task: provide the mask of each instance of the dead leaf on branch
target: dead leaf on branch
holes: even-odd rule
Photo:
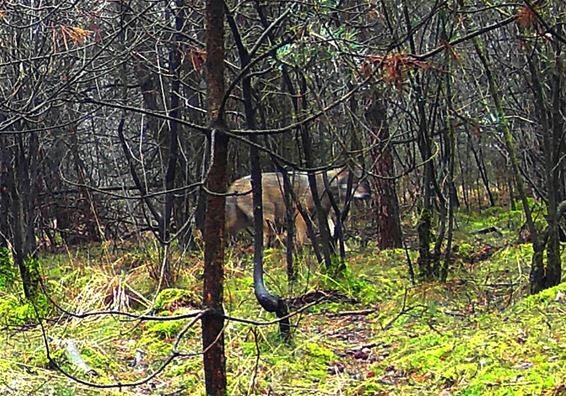
[[[205,50],[196,48],[190,48],[189,53],[190,59],[194,70],[198,72],[199,72],[203,69],[202,68],[206,61],[206,55],[207,55]]]
[[[521,27],[526,28],[535,28],[538,24],[538,19],[536,15],[532,9],[529,6],[525,5],[520,7],[517,13],[517,22]]]
[[[92,31],[87,30],[80,27],[77,27],[61,25],[60,30],[64,41],[67,48],[67,39],[69,39],[76,44],[83,44],[86,39],[92,34]]]
[[[369,76],[372,71],[372,66],[378,66],[382,68],[384,73],[384,78],[386,81],[394,83],[396,86],[400,86],[410,71],[419,70],[427,70],[433,67],[430,62],[419,60],[407,54],[399,53],[384,56],[378,55],[371,55],[367,56],[367,61],[362,64],[361,71],[362,75]]]

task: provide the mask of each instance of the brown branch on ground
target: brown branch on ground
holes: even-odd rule
[[[359,302],[357,300],[340,293],[337,291],[331,290],[329,291],[316,291],[307,293],[301,296],[296,297],[288,299],[287,303],[290,309],[297,309],[301,307],[306,304],[309,304],[315,301],[322,302],[328,301],[331,302],[341,302],[351,304],[355,304]]]
[[[354,311],[344,311],[329,313],[328,316],[331,317],[355,316],[366,316],[373,313],[378,311],[377,307],[373,308]]]

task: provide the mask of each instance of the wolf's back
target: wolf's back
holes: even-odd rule
[[[273,230],[284,228],[286,221],[286,208],[284,190],[284,177],[281,173],[272,172],[262,174],[262,194],[264,223],[263,228],[268,240]],[[251,181],[250,175],[233,181],[227,192],[238,194],[226,197],[226,229],[228,233],[234,235],[242,229],[253,226],[253,201]],[[297,201],[311,218],[316,210],[314,201],[310,188],[307,174],[303,172],[289,172],[288,176],[293,191],[292,208],[295,223],[297,244],[302,245],[306,240],[306,225],[304,220],[297,210]],[[343,192],[341,188],[347,178],[348,173],[341,169],[334,169],[326,172],[330,190],[335,197],[339,197]],[[331,207],[324,181],[323,172],[319,172],[315,175],[317,189],[321,203],[321,208],[324,216],[328,218]]]
[[[249,176],[233,181],[227,192],[237,194],[226,197],[226,228],[228,233],[232,235],[236,234],[242,229],[253,226],[253,198],[251,180]],[[281,177],[277,177],[275,173],[266,173],[262,175],[262,198],[264,223],[267,223],[271,228],[279,224],[279,220],[285,217],[285,204],[283,199],[282,191],[279,187],[278,181]],[[263,230],[268,233],[270,232],[266,225]],[[283,183],[281,180],[281,188]]]

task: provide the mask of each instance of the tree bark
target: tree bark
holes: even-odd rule
[[[227,386],[226,375],[226,363],[224,349],[224,321],[223,298],[224,250],[225,196],[210,194],[207,200],[204,237],[205,243],[205,260],[203,298],[204,306],[209,310],[202,320],[202,331],[204,354],[204,367],[206,390],[206,395],[225,395]],[[226,189],[226,178],[228,138],[224,132],[226,128],[223,116],[219,111],[225,91],[224,80],[224,21],[225,17],[224,2],[220,0],[207,0],[206,5],[206,44],[207,54],[206,67],[208,106],[208,116],[211,123],[210,142],[212,153],[212,161],[207,184],[208,190],[215,193],[223,193]]]
[[[389,130],[387,122],[387,110],[380,96],[375,91],[371,106],[366,110],[365,116],[372,129],[371,145],[372,151],[373,173],[377,176],[374,183],[373,202],[373,209],[376,219],[377,237],[377,246],[382,249],[402,247],[402,236],[401,231],[398,200],[395,186],[394,173],[394,165],[390,142]]]
[[[37,261],[33,260],[33,254],[36,249],[34,219],[36,188],[34,181],[37,180],[37,166],[36,162],[38,157],[39,143],[37,134],[32,134],[28,137],[18,136],[12,152],[12,169],[9,173],[7,188],[9,195],[12,224],[11,229],[12,242],[15,262],[20,272],[25,297],[30,300],[35,300],[39,291],[39,269],[37,265]]]
[[[535,293],[558,284],[561,278],[561,263],[559,229],[558,223],[559,219],[558,202],[559,180],[558,165],[559,161],[558,152],[555,147],[560,146],[561,132],[556,128],[552,128],[551,124],[552,118],[547,110],[541,78],[541,73],[538,68],[538,52],[535,48],[527,57],[530,72],[535,105],[543,136],[543,150],[545,173],[547,207],[547,220],[548,226],[540,241],[541,245],[540,250],[541,254],[533,256],[530,278],[530,285],[531,293]],[[550,80],[552,100],[554,111],[560,106],[560,63],[559,51],[556,60],[556,66]],[[544,248],[547,255],[546,266],[544,262]]]
[[[418,250],[419,254],[417,261],[419,276],[422,279],[431,279],[433,276],[433,265],[434,257],[430,250],[430,244],[432,240],[432,229],[433,207],[434,190],[435,180],[433,162],[431,156],[431,139],[429,133],[429,128],[420,75],[415,75],[413,86],[415,93],[415,99],[417,108],[418,130],[417,143],[421,158],[424,163],[422,181],[422,199],[419,210],[420,211],[417,229],[419,244]],[[404,17],[408,31],[412,30],[409,11],[406,0],[403,3],[403,11]],[[409,35],[409,42],[412,53],[416,53],[416,45],[413,35]]]

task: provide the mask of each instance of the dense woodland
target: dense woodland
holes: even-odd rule
[[[139,1],[27,0],[0,2],[0,325],[5,347],[0,353],[0,389],[3,394],[24,395],[183,394],[232,395],[566,394],[566,289],[564,283],[566,188],[566,3],[560,0],[521,0],[514,2],[471,0]]]

